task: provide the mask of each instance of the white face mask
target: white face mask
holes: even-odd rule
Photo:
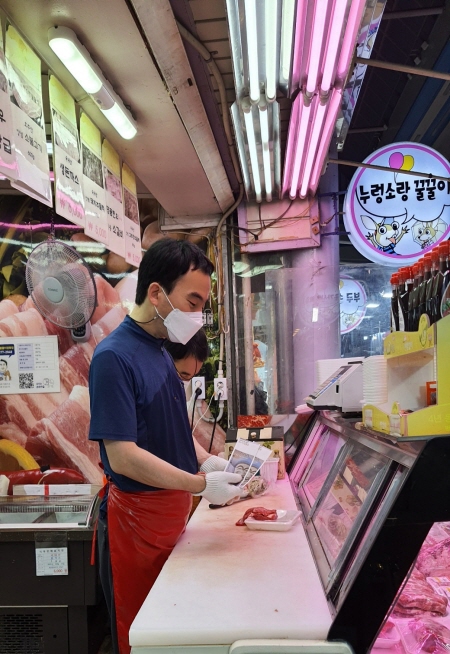
[[[164,320],[156,310],[158,315],[163,321],[168,333],[168,337],[171,342],[185,344],[196,334],[203,325],[202,311],[192,312],[184,312],[174,308],[163,288],[162,290],[165,296],[172,308],[172,310]]]

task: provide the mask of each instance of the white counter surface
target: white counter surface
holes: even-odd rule
[[[236,521],[252,506],[280,509],[296,509],[289,479],[277,482],[268,494],[258,499],[246,500],[228,507],[211,510],[207,501],[203,499],[149,594],[130,629],[130,644],[135,647],[230,644],[240,639],[264,638],[271,639],[325,640],[332,620],[315,564],[300,519],[288,532],[255,531],[235,526]]]

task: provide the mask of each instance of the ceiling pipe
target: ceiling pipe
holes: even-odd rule
[[[354,57],[354,63],[377,68],[407,73],[412,75],[416,75],[439,79],[446,81],[450,81],[450,73],[441,72],[430,69],[425,69],[377,60],[361,58],[362,57]]]
[[[378,127],[374,126],[373,127],[357,128],[349,129],[347,133],[348,134],[372,133],[377,133],[387,131],[388,127],[387,125],[383,125]]]
[[[425,8],[420,9],[416,9],[401,11],[384,13],[382,17],[382,21],[386,20],[403,19],[419,17],[431,16],[443,14],[445,7],[441,7]]]

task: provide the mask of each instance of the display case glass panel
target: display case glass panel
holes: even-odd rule
[[[351,443],[338,467],[328,480],[327,487],[315,509],[312,520],[321,542],[330,567],[333,567],[345,545],[347,550],[351,536],[355,531],[370,503],[381,476],[386,473],[389,465],[389,459],[357,443]]]
[[[18,527],[39,528],[60,524],[66,526],[89,527],[91,525],[97,498],[94,494],[89,496],[53,496],[49,497],[35,496],[0,497],[0,529]]]

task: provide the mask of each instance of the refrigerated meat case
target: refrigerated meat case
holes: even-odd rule
[[[97,565],[91,565],[91,555],[93,531],[98,511],[98,499],[96,493],[88,496],[26,496],[0,497],[0,653],[5,654],[96,654],[106,634],[107,628],[107,611],[99,584]],[[37,551],[41,549],[58,551],[67,547],[68,574],[49,575],[47,569],[44,576],[37,576]]]
[[[400,439],[372,431],[336,412],[323,411],[316,414],[303,441],[290,461],[288,478],[276,483],[267,495],[212,511],[203,499],[130,628],[132,654],[171,654],[202,650],[207,654],[275,652],[342,652],[342,647],[356,654],[364,654],[370,651],[433,523],[450,521],[450,436]],[[255,531],[234,525],[246,509],[255,506],[289,510],[295,508],[294,497],[301,510],[302,523],[296,523],[289,532]]]

